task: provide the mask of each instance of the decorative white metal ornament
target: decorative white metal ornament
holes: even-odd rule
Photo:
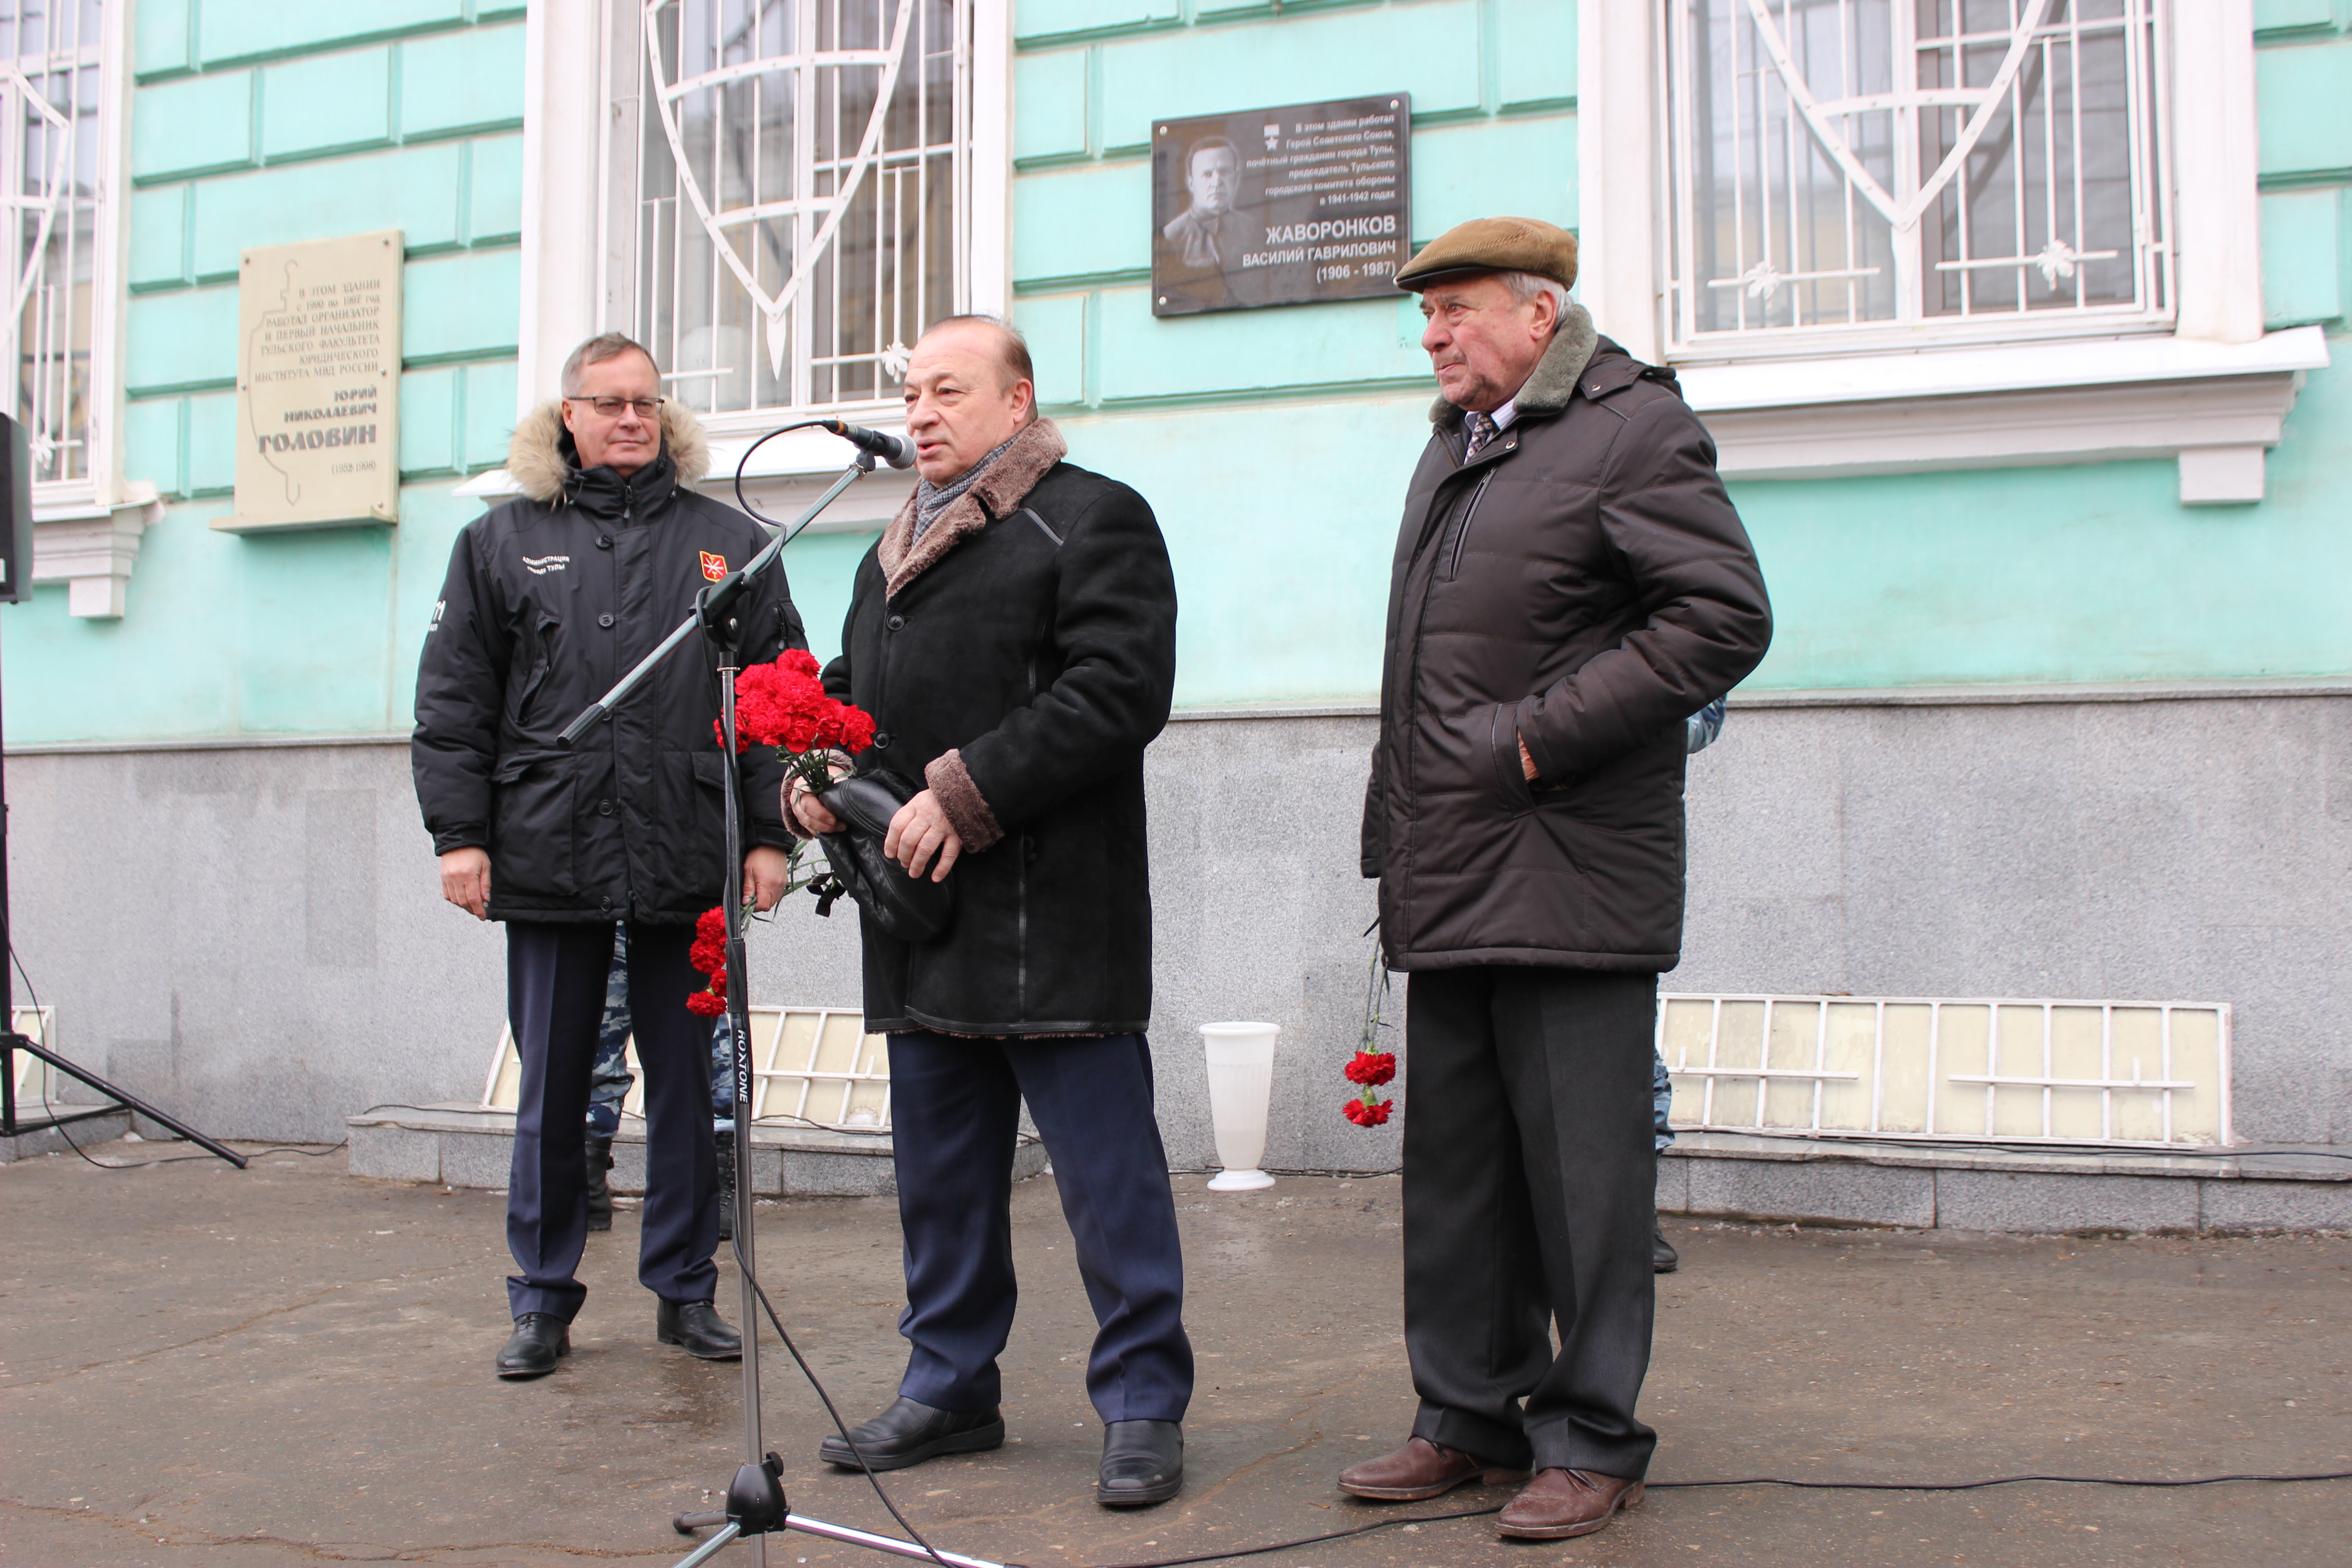
[[[1899,233],[1912,230],[1959,169],[1992,120],[2030,51],[2049,0],[2027,0],[2019,16],[2005,56],[1992,80],[1983,88],[1913,89],[1823,103],[1815,98],[1770,13],[1769,0],[1747,0],[1756,30],[1790,96],[1820,143],[1860,192]],[[1959,136],[1935,172],[1915,190],[1898,201],[1861,163],[1837,123],[1847,114],[1892,110],[1902,116],[1930,107],[1973,107]]]
[[[52,130],[50,164],[37,195],[14,191],[0,195],[0,209],[12,209],[20,215],[37,213],[37,225],[24,255],[24,263],[15,285],[11,321],[21,321],[27,299],[39,278],[58,210],[67,191],[66,162],[71,151],[71,123],[67,115],[52,105],[19,68],[0,66],[0,85],[21,98],[27,110],[47,121]]]
[[[771,374],[782,377],[788,351],[786,320],[795,299],[827,251],[869,171],[874,167],[899,76],[913,18],[914,0],[900,0],[887,46],[881,50],[835,50],[756,58],[673,82],[663,81],[658,16],[676,0],[645,0],[643,21],[656,108],[672,153],[679,186],[726,266],[765,320]],[[687,95],[746,77],[798,68],[838,68],[879,66],[882,74],[864,133],[848,172],[830,196],[801,195],[788,201],[761,203],[752,207],[715,210],[702,187],[686,145],[677,105]],[[759,219],[819,211],[824,214],[823,225],[781,289],[773,296],[762,289],[726,231]]]

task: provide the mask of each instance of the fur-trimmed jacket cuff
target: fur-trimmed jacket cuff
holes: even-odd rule
[[[938,798],[943,811],[961,839],[965,854],[988,850],[1003,837],[1002,827],[966,770],[959,751],[950,749],[930,763],[926,769],[926,783]]]

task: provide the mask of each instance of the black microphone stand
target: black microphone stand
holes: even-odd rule
[[[681,1568],[700,1564],[738,1537],[749,1542],[752,1568],[765,1568],[765,1534],[786,1527],[816,1524],[789,1516],[778,1457],[763,1450],[758,1339],[759,1298],[755,1268],[751,1149],[752,1074],[749,1037],[748,976],[742,897],[742,836],[737,752],[736,679],[743,628],[736,610],[750,583],[774,563],[783,547],[859,477],[873,470],[877,458],[864,450],[788,530],[763,516],[743,497],[743,469],[761,444],[798,426],[774,430],[747,449],[738,466],[735,485],[738,502],[748,514],[780,531],[745,566],[699,592],[694,610],[667,638],[561,732],[556,744],[568,751],[673,651],[700,629],[716,648],[724,752],[722,797],[724,813],[727,1011],[734,1079],[734,1117],[737,1141],[733,1246],[740,1278],[744,1459],[728,1490],[723,1527],[677,1564]]]

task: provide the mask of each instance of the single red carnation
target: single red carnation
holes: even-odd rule
[[[706,990],[692,994],[687,1000],[688,1010],[699,1016],[716,1018],[727,1013],[727,1003],[723,996],[711,991]]]
[[[715,906],[698,917],[696,928],[697,939],[723,942],[727,934],[727,920],[724,906]]]
[[[821,674],[821,668],[814,656],[805,649],[785,649],[774,663],[781,669],[816,678]]]
[[[843,704],[840,718],[840,735],[836,743],[843,749],[853,753],[862,752],[870,747],[877,728],[871,716],[856,707]]]
[[[1392,1100],[1371,1102],[1366,1099],[1357,1098],[1348,1100],[1343,1108],[1344,1113],[1350,1121],[1360,1126],[1369,1127],[1383,1124],[1390,1120]]]
[[[1369,1087],[1377,1087],[1391,1081],[1395,1075],[1395,1057],[1393,1053],[1372,1053],[1360,1050],[1346,1066],[1345,1075],[1350,1081]]]

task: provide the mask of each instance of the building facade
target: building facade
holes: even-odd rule
[[[1432,393],[1411,296],[1156,315],[1153,135],[1165,121],[1391,95],[1410,100],[1410,242],[1475,216],[1520,212],[1580,232],[1582,301],[1635,356],[1676,366],[1759,548],[1779,615],[1775,647],[1690,774],[1692,919],[1675,992],[2227,1003],[2229,1130],[2251,1142],[2352,1142],[2352,623],[2345,490],[2352,400],[2338,357],[2352,274],[2352,19],[2342,0],[367,0],[293,9],[243,0],[82,0],[71,37],[47,38],[30,2],[14,6],[23,186],[50,216],[19,237],[18,399],[41,468],[35,598],[1,609],[16,944],[67,1051],[222,1134],[331,1139],[362,1108],[472,1098],[501,1022],[502,944],[440,900],[404,754],[415,656],[455,531],[501,491],[505,437],[582,336],[617,327],[650,342],[730,470],[754,437],[810,410],[887,426],[907,343],[950,310],[1003,310],[1023,327],[1075,460],[1131,482],[1154,503],[1180,577],[1179,717],[1151,753],[1162,1115],[1180,1164],[1211,1158],[1197,1024],[1253,1016],[1283,1024],[1269,1165],[1386,1169],[1397,1142],[1338,1115],[1364,1007],[1371,901],[1354,852],[1393,529]],[[398,521],[235,532],[240,258],[252,248],[390,229],[403,237]],[[833,651],[852,572],[908,481],[865,479],[785,555],[818,652]],[[755,1001],[855,1004],[855,929],[797,906],[754,937]],[[846,460],[832,438],[802,431],[753,457],[753,501],[785,516]]]

